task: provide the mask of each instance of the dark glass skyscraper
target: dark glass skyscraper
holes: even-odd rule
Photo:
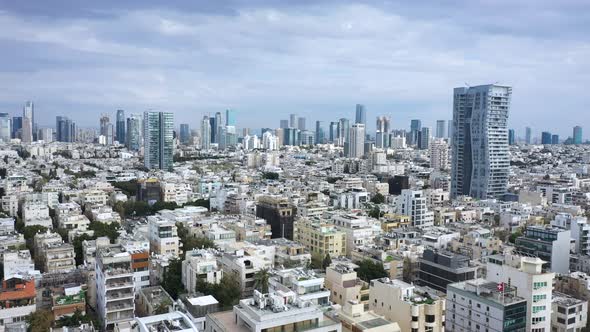
[[[76,137],[75,132],[76,130],[75,123],[65,116],[56,116],[56,128],[55,132],[56,134],[56,141],[63,142],[74,142]]]
[[[355,123],[361,123],[365,125],[366,127],[366,110],[365,106],[361,104],[357,104],[356,106],[355,119]]]
[[[513,129],[509,129],[508,134],[508,139],[509,145],[514,145],[515,143],[515,130]]]
[[[119,143],[120,144],[124,144],[126,140],[126,126],[125,111],[123,110],[117,110],[116,117],[116,139]]]
[[[189,144],[190,138],[190,129],[188,124],[180,124],[180,128],[179,139],[181,143],[181,144],[185,145]]]
[[[541,139],[541,143],[545,145],[546,144],[552,144],[551,141],[552,136],[550,132],[542,132]]]
[[[12,138],[17,138],[20,134],[21,129],[22,131],[22,126],[23,120],[22,116],[16,116],[12,118]]]
[[[323,144],[325,139],[325,137],[324,130],[322,125],[322,121],[316,121],[315,136],[315,144]]]
[[[141,136],[142,128],[141,124],[142,120],[141,115],[133,114],[127,119],[126,134],[126,145],[129,150],[135,151],[139,151],[141,146]]]

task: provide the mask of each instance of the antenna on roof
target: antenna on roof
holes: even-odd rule
[[[463,83],[468,87],[470,87],[470,86],[467,82]]]

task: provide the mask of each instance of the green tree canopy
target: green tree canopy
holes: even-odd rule
[[[364,281],[369,282],[372,280],[380,278],[387,277],[388,275],[383,266],[383,264],[379,263],[374,263],[373,261],[366,259],[359,263],[359,267],[357,270],[357,276]]]

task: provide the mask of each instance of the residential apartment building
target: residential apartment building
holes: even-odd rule
[[[569,273],[570,231],[558,228],[539,226],[528,226],[525,230],[523,235],[517,238],[515,244],[516,249],[521,252],[526,253],[532,256],[538,257],[547,262],[543,269],[550,271],[565,274]]]
[[[346,232],[339,230],[334,224],[325,223],[318,219],[300,219],[298,223],[297,241],[305,246],[310,252],[319,254],[323,256],[329,255],[332,257],[338,257],[346,254]]]
[[[461,332],[479,331],[500,332],[508,331],[521,332],[526,332],[527,310],[527,301],[523,298],[516,295],[516,289],[507,284],[492,282],[482,279],[474,279],[457,283],[449,284],[447,288],[446,309],[446,331]]]
[[[241,299],[239,305],[233,306],[233,311],[220,312],[207,315],[205,332],[232,332],[236,331],[251,332],[286,331],[329,332],[342,332],[342,325],[326,317],[320,307],[309,302],[297,299],[295,294],[273,293],[265,294],[255,291],[253,298]]]
[[[186,253],[186,257],[182,264],[182,283],[186,290],[191,294],[197,292],[197,284],[199,280],[212,284],[218,284],[223,276],[223,270],[218,266],[217,259],[214,252],[206,249],[195,249]]]
[[[95,268],[96,279],[97,313],[102,326],[108,329],[119,323],[132,320],[135,314],[134,305],[134,285],[131,253],[125,251],[121,245],[113,245],[98,249]]]
[[[150,244],[150,252],[162,255],[180,256],[181,252],[180,248],[181,246],[180,239],[178,236],[176,223],[173,221],[162,217],[158,215],[147,217],[148,223],[148,233]]]
[[[539,258],[515,254],[508,254],[506,255],[493,255],[488,257],[486,268],[488,280],[497,283],[501,282],[510,286],[516,287],[517,293],[516,295],[523,298],[527,301],[527,316],[526,331],[536,332],[551,331],[552,281],[553,283],[554,273],[543,272],[542,267],[545,262]]]
[[[588,301],[578,299],[562,293],[554,292],[552,300],[551,321],[551,325],[552,331],[559,332],[582,331],[586,329],[588,314]]]
[[[434,213],[428,210],[426,202],[426,197],[422,190],[415,190],[405,189],[401,191],[401,195],[397,199],[397,213],[411,217],[412,226],[417,227],[434,226]]]
[[[423,289],[399,280],[385,278],[372,280],[370,283],[369,300],[369,309],[379,315],[392,322],[396,322],[402,331],[412,331],[423,332],[427,331],[438,332],[444,331],[445,313],[445,300],[438,291]]]

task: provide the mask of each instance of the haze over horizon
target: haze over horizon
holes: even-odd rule
[[[192,1],[170,1],[163,5],[156,1],[127,2],[107,1],[84,3],[62,0],[50,3],[26,1],[0,4],[0,37],[3,47],[0,64],[0,111],[18,115],[27,99],[35,101],[38,124],[54,125],[56,115],[69,115],[81,126],[97,126],[100,113],[114,114],[117,109],[136,114],[151,109],[174,112],[177,124],[186,122],[196,129],[201,116],[230,108],[238,110],[238,127],[275,127],[292,112],[307,118],[310,129],[314,120],[333,121],[341,117],[353,118],[355,103],[366,104],[368,129],[373,130],[376,115],[389,115],[393,128],[408,128],[410,119],[421,119],[423,124],[434,128],[435,120],[452,118],[452,92],[455,87],[499,82],[513,87],[510,126],[522,137],[526,126],[531,126],[537,138],[544,129],[568,137],[574,125],[587,126],[590,116],[585,88],[590,82],[590,40],[590,1],[486,1],[427,3],[352,1],[222,1],[199,3]]]

